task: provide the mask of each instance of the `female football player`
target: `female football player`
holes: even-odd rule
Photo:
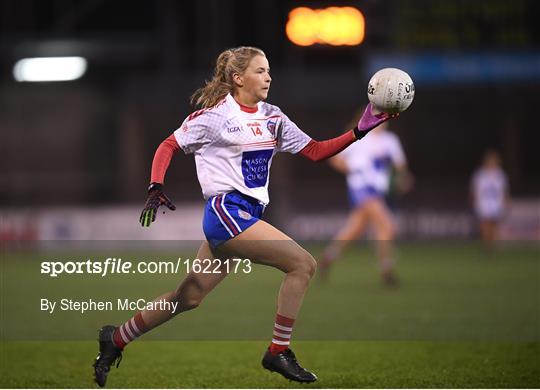
[[[355,128],[336,138],[320,142],[313,140],[303,132],[277,107],[265,102],[272,80],[268,61],[263,51],[252,47],[240,47],[223,51],[218,57],[212,80],[194,93],[191,101],[202,108],[187,117],[179,128],[158,147],[153,160],[148,198],[140,218],[142,226],[149,226],[155,219],[159,206],[164,205],[174,211],[174,206],[164,193],[164,177],[172,157],[179,150],[194,154],[198,177],[206,203],[202,227],[207,240],[200,245],[196,259],[221,259],[231,256],[249,259],[254,262],[274,267],[285,273],[277,298],[277,310],[272,340],[262,360],[264,368],[277,372],[289,379],[300,382],[314,382],[318,377],[300,366],[289,346],[292,330],[309,283],[316,269],[316,262],[312,256],[289,237],[262,219],[263,212],[269,202],[268,191],[269,172],[272,159],[277,152],[297,153],[314,161],[321,161],[341,151],[372,129],[393,116],[385,114],[374,115],[369,105]],[[176,312],[153,310],[143,310],[120,326],[104,326],[99,333],[100,351],[94,364],[95,380],[100,386],[104,386],[111,366],[121,355],[123,348],[131,341],[182,312],[196,308],[208,293],[228,275],[224,268],[221,273],[189,273],[176,289],[155,299],[179,303]]]
[[[394,272],[394,263],[392,254],[395,231],[393,220],[390,212],[385,202],[385,196],[389,189],[392,167],[396,172],[396,183],[399,191],[404,192],[410,190],[412,183],[412,178],[408,171],[405,156],[398,137],[386,129],[386,123],[380,125],[374,130],[360,143],[355,144],[329,160],[332,167],[346,176],[349,196],[352,209],[344,226],[336,235],[329,246],[325,250],[319,267],[322,278],[326,278],[331,264],[340,257],[345,248],[355,240],[359,238],[369,225],[374,229],[374,238],[376,242],[377,255],[383,283],[388,286],[394,286],[397,282]]]
[[[499,223],[503,216],[509,202],[508,180],[504,171],[501,167],[500,155],[494,150],[488,150],[484,155],[481,167],[475,171],[471,181],[471,195],[476,216],[479,222],[480,234],[485,249],[489,251],[493,249],[493,245],[498,235]]]

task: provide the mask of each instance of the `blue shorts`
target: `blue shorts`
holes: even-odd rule
[[[374,187],[368,186],[364,187],[358,188],[349,188],[348,190],[350,203],[352,207],[361,207],[367,200],[375,198],[381,198],[385,197],[378,191]]]
[[[203,219],[203,230],[206,237],[211,246],[215,247],[236,236],[260,220],[262,216],[265,206],[256,199],[245,195],[237,191],[234,191],[229,193],[216,195],[209,198],[206,204]]]

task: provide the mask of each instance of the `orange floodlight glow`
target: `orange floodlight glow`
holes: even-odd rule
[[[323,44],[335,46],[341,46],[345,45],[352,46],[361,44],[365,36],[365,19],[362,13],[358,9],[351,7],[330,7],[322,9],[312,9],[305,7],[298,7],[290,11],[288,20],[286,26],[286,34],[290,41],[299,46],[310,46],[314,44]]]

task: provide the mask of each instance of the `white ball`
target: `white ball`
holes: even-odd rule
[[[415,89],[414,84],[410,76],[405,72],[396,68],[385,68],[376,72],[369,81],[367,93],[370,101],[378,110],[386,113],[393,114],[403,112],[410,106],[414,98]]]

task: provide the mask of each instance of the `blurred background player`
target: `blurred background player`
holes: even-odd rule
[[[206,203],[203,221],[203,229],[206,239],[199,248],[196,259],[223,259],[234,256],[277,268],[285,273],[278,295],[273,337],[262,361],[263,367],[296,382],[314,382],[318,377],[300,366],[289,346],[294,323],[302,304],[303,298],[316,268],[316,262],[310,254],[285,234],[261,219],[269,198],[268,190],[269,172],[273,156],[278,152],[297,153],[313,161],[322,161],[340,152],[381,123],[393,117],[387,114],[372,114],[370,104],[353,129],[338,137],[325,141],[315,141],[296,126],[278,107],[265,103],[272,80],[268,61],[263,51],[252,47],[241,47],[223,51],[218,57],[213,78],[193,95],[194,102],[203,108],[188,116],[181,126],[159,146],[154,157],[147,201],[140,218],[141,225],[148,227],[154,221],[159,207],[163,204],[173,211],[175,207],[163,192],[164,177],[173,155],[181,149],[187,154],[194,153],[198,177]],[[95,381],[101,386],[105,385],[111,365],[120,358],[123,348],[131,341],[172,318],[179,313],[196,308],[201,302],[228,274],[224,263],[218,273],[204,273],[190,272],[177,288],[158,297],[156,301],[178,302],[179,310],[143,310],[119,327],[105,325],[99,332],[100,352],[94,364]]]
[[[495,150],[490,149],[485,152],[481,165],[474,173],[471,182],[471,194],[475,215],[478,220],[481,239],[486,250],[492,250],[494,242],[497,240],[500,221],[503,217],[509,202],[509,190],[507,176],[501,166],[501,161],[499,153]]]
[[[365,232],[367,227],[373,228],[373,237],[376,241],[376,250],[383,283],[389,286],[394,286],[397,282],[394,270],[393,241],[395,237],[395,228],[391,213],[385,201],[385,197],[389,191],[391,178],[394,168],[395,172],[395,187],[398,192],[408,192],[412,186],[412,177],[408,171],[406,158],[398,137],[387,129],[387,124],[383,123],[370,133],[361,143],[357,143],[329,160],[332,167],[346,176],[349,197],[352,208],[345,224],[325,250],[319,266],[319,271],[323,279],[327,278],[329,269],[332,263],[340,258],[345,248]]]

